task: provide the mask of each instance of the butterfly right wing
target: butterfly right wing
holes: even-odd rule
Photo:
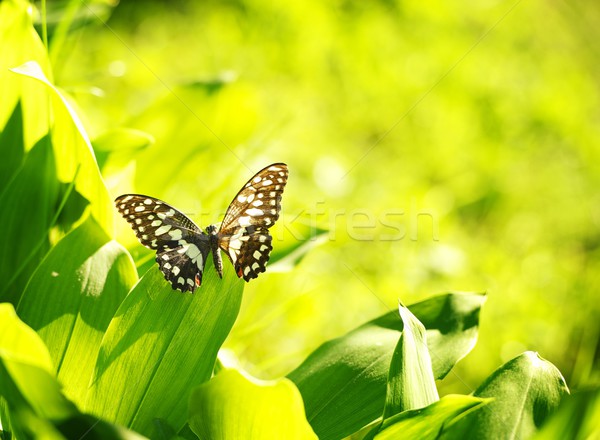
[[[156,260],[164,276],[171,284],[174,289],[194,292],[196,288],[200,286],[205,263],[210,249],[208,236],[185,215],[169,205],[156,198],[137,194],[126,194],[118,197],[115,201],[118,211],[130,224],[140,242],[145,246],[157,251]]]

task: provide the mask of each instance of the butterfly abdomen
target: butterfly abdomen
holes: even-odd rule
[[[212,253],[213,257],[213,262],[216,270],[220,278],[222,278],[223,270],[223,264],[219,245],[218,230],[216,225],[211,225],[206,228],[206,233],[208,234],[209,238],[210,249]]]

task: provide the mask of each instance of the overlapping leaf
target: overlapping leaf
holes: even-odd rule
[[[238,279],[230,265],[225,265],[223,280],[218,278],[214,270],[207,270],[201,287],[193,294],[174,291],[156,266],[152,267],[131,291],[115,315],[104,337],[86,406],[88,410],[113,422],[127,426],[150,437],[154,435],[154,419],[162,419],[170,426],[177,430],[185,424],[189,393],[194,386],[202,383],[210,378],[219,348],[230,330],[239,310],[244,282]],[[212,265],[208,260],[207,267]]]
[[[386,385],[391,358],[402,331],[402,321],[395,310],[362,326],[342,337],[325,343],[314,352],[297,368],[287,376],[297,385],[304,399],[308,419],[320,439],[333,439],[347,436],[381,416],[384,408]],[[479,311],[486,297],[479,294],[446,294],[409,306],[410,311],[421,321],[427,330],[427,341],[435,379],[443,378],[457,362],[471,350],[477,338]]]
[[[521,439],[528,438],[535,434],[550,414],[556,410],[562,398],[568,391],[565,381],[556,367],[533,352],[526,352],[498,368],[474,393],[475,397],[491,398],[495,399],[483,408],[460,419],[446,429],[441,438],[447,439],[464,438],[489,438],[490,434],[495,438]]]
[[[120,245],[109,238],[91,216],[86,221],[61,240],[50,252],[31,278],[17,309],[20,316],[25,322],[37,331],[48,347],[67,396],[79,404],[83,404],[103,335],[121,302],[137,279],[135,267],[129,255]]]

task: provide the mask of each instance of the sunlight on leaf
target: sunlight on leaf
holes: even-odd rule
[[[46,75],[50,78],[50,68],[46,52],[42,42],[32,25],[32,6],[30,2],[23,0],[8,0],[0,2],[0,57],[0,121],[0,127],[3,126],[20,100],[23,110],[24,137],[23,141],[26,152],[48,132],[49,110],[48,94],[43,85],[14,74],[8,70],[29,61],[34,60],[41,66]]]
[[[230,265],[225,265],[223,280],[219,279],[214,270],[206,270],[202,286],[193,294],[173,290],[155,264],[148,271],[128,295],[117,311],[103,339],[93,379],[85,408],[93,413],[149,436],[154,436],[154,418],[160,418],[178,431],[186,422],[187,399],[192,388],[210,379],[219,349],[237,317],[240,305],[244,282],[238,279]],[[209,259],[206,267],[213,265]]]
[[[83,404],[102,338],[117,308],[137,279],[137,274],[130,256],[118,243],[111,240],[90,216],[85,222],[62,239],[50,252],[32,276],[17,309],[21,319],[37,331],[48,347],[58,371],[58,378],[63,385],[65,394],[79,405]]]
[[[316,350],[298,367],[287,376],[297,385],[304,399],[308,419],[320,439],[334,439],[347,436],[381,416],[384,406],[388,373],[394,349],[398,343],[403,327],[398,312],[393,311],[365,324],[342,337],[325,343]],[[478,294],[447,294],[434,297],[408,307],[427,329],[427,339],[435,379],[443,378],[459,360],[471,350],[477,339],[480,310],[486,296]]]
[[[99,224],[111,238],[114,233],[112,202],[110,198],[97,165],[89,138],[78,116],[62,93],[47,78],[36,62],[28,62],[11,70],[16,73],[34,79],[45,85],[50,93],[54,118],[54,123],[51,134],[54,151],[57,158],[57,170],[58,178],[64,182],[69,182],[75,177],[76,171],[81,168],[76,178],[76,190],[91,203],[91,211]]]
[[[274,381],[263,381],[248,377],[236,370],[229,369],[222,371],[209,381],[194,390],[190,399],[190,427],[201,438],[218,440],[237,439],[259,440],[278,439],[317,439],[305,417],[302,397],[294,384],[286,378]]]

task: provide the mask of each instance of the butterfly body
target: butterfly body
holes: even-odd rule
[[[212,253],[213,257],[213,261],[215,269],[220,278],[222,278],[223,272],[223,265],[221,253],[221,250],[219,246],[219,238],[217,225],[211,225],[204,229],[209,238],[210,249]]]
[[[282,163],[275,163],[261,170],[244,185],[230,204],[220,226],[210,225],[203,231],[192,220],[176,209],[161,200],[148,196],[137,194],[125,194],[114,200],[120,214],[130,223],[142,245],[157,251],[156,260],[164,276],[174,289],[193,292],[201,285],[203,273],[208,254],[212,253],[216,272],[222,279],[223,267],[222,250],[234,266],[237,276],[247,281],[257,277],[259,273],[264,272],[272,249],[272,238],[268,230],[278,218],[281,207],[281,198],[288,176],[287,166]]]

